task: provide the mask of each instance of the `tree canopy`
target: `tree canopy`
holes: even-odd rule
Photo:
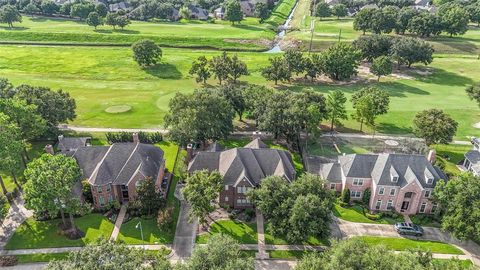
[[[375,87],[366,87],[357,91],[353,94],[351,98],[353,107],[356,110],[353,116],[357,121],[361,123],[360,131],[364,123],[375,129],[375,120],[377,116],[388,113],[390,98],[386,91]]]
[[[243,13],[240,5],[240,1],[236,0],[229,0],[226,5],[226,11],[224,16],[224,20],[225,19],[229,21],[233,24],[235,24],[235,22],[240,22],[243,18]]]
[[[24,146],[21,140],[20,135],[20,130],[17,125],[13,122],[11,120],[7,115],[0,111],[0,171],[12,173],[13,174],[17,170],[20,163],[20,157],[22,150]],[[8,192],[2,177],[0,174],[0,185],[3,193],[5,196]],[[16,186],[20,187],[15,178],[14,178]]]
[[[149,177],[141,181],[137,189],[137,195],[136,199],[143,211],[146,215],[150,216],[161,208],[165,205],[165,200],[161,193],[158,190],[153,179]]]
[[[438,143],[447,144],[452,141],[458,127],[458,123],[447,114],[439,109],[430,109],[417,113],[413,121],[413,133],[418,137],[425,139],[427,145],[435,144]]]
[[[330,128],[332,132],[335,125],[342,125],[340,120],[344,120],[348,119],[346,108],[346,103],[347,99],[342,91],[337,90],[330,93],[327,97],[326,103],[327,113],[327,117],[331,122],[331,126]]]
[[[336,43],[331,46],[321,54],[322,67],[322,71],[330,78],[334,80],[339,80],[348,79],[352,76],[357,74],[357,69],[360,63],[361,57],[361,53],[352,46],[346,43]]]
[[[480,83],[476,83],[478,84],[474,84],[467,87],[466,90],[465,90],[470,99],[476,101],[480,107]]]
[[[373,60],[372,65],[370,69],[371,73],[377,76],[379,82],[381,76],[385,76],[391,74],[392,72],[393,67],[392,66],[392,62],[388,56],[379,56]]]
[[[20,13],[15,6],[6,4],[8,5],[1,6],[0,9],[0,22],[3,23],[7,23],[11,29],[12,27],[13,29],[13,23],[16,22],[22,22],[22,17]]]
[[[132,45],[133,57],[134,59],[140,66],[145,67],[157,64],[160,60],[162,56],[162,52],[161,48],[152,41],[153,40],[144,39],[136,42]]]

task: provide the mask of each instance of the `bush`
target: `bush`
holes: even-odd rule
[[[248,216],[250,220],[254,218],[252,217],[255,217],[256,214],[254,209],[250,208],[246,208],[248,209],[245,209],[245,214]]]
[[[91,186],[88,180],[84,180],[81,182],[82,186],[82,193],[84,198],[86,202],[91,203],[93,203],[93,196],[91,190]]]
[[[5,196],[0,196],[0,220],[3,220],[6,216],[8,213],[9,207],[8,202]]]
[[[363,194],[362,201],[365,206],[369,207],[369,205],[371,194],[371,190],[372,189],[369,188],[365,189],[365,190]]]
[[[16,257],[14,256],[0,256],[0,267],[4,267],[13,266],[17,265],[18,261]]]
[[[377,220],[381,218],[381,214],[375,214],[365,213],[365,215],[368,219],[373,220]]]
[[[129,132],[109,132],[105,134],[105,135],[109,143],[131,142],[133,142],[133,133]],[[163,141],[163,137],[161,133],[157,132],[145,132],[139,131],[138,134],[140,142],[144,143],[153,144]]]
[[[350,190],[347,188],[342,191],[342,195],[341,198],[343,203],[348,204],[349,204],[350,200]]]
[[[162,209],[161,209],[158,211],[157,222],[158,227],[163,230],[168,229],[168,227],[172,224],[173,220],[174,208],[170,206],[169,207]]]

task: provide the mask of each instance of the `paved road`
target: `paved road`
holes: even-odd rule
[[[185,201],[181,192],[182,184],[177,184],[175,192],[175,196],[181,201],[181,207],[178,220],[174,239],[173,248],[174,253],[173,258],[177,259],[181,259],[186,258],[191,256],[194,247],[198,225],[198,220],[196,219],[190,223],[189,220],[189,214],[190,205]]]
[[[17,228],[29,217],[33,216],[33,212],[25,208],[23,199],[19,196],[11,203],[9,211],[2,224],[0,228],[0,251],[4,248],[10,238],[14,233]]]

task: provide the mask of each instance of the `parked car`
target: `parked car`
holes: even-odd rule
[[[422,236],[424,232],[423,228],[417,225],[410,223],[396,223],[394,226],[394,227],[397,232],[398,233],[402,235],[407,235]]]

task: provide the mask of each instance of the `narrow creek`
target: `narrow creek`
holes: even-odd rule
[[[277,53],[282,52],[282,49],[280,47],[280,43],[283,39],[286,34],[286,29],[288,29],[288,26],[293,17],[295,11],[298,5],[298,0],[295,5],[284,24],[282,27],[282,30],[276,35],[275,40],[274,46],[269,50],[263,53]]]

